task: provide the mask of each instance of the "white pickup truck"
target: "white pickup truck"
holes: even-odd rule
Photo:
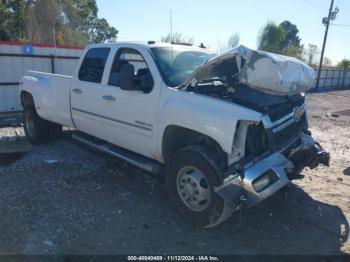
[[[311,86],[314,76],[313,70],[298,60],[264,52],[252,50],[242,46],[218,56],[204,48],[178,44],[159,44],[152,41],[147,43],[122,42],[87,46],[80,60],[74,76],[67,76],[31,71],[24,77],[20,90],[21,101],[24,108],[24,130],[29,141],[36,143],[60,136],[63,126],[77,129],[74,138],[99,150],[120,158],[151,173],[162,173],[165,177],[167,189],[172,200],[181,213],[191,222],[202,227],[211,227],[219,224],[243,206],[251,207],[283,188],[307,166],[313,168],[321,164],[329,165],[329,156],[312,137],[308,129],[304,92]]]

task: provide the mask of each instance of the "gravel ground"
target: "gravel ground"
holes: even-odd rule
[[[10,159],[0,158],[0,254],[152,254],[335,254],[350,253],[349,227],[350,211],[350,117],[327,117],[325,113],[349,107],[350,91],[328,93],[308,95],[311,129],[314,135],[331,154],[331,168],[322,167],[304,171],[305,178],[293,182],[288,191],[287,199],[280,193],[244,213],[241,226],[237,215],[217,228],[206,230],[194,228],[185,222],[172,207],[167,197],[164,184],[161,179],[149,175],[125,163],[94,152],[77,144],[70,139],[70,131],[66,131],[64,139],[49,144],[34,146],[30,153]],[[15,136],[15,129],[23,135],[22,128],[0,128],[0,137]]]

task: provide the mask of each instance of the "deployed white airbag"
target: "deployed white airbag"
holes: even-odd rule
[[[239,83],[244,84],[254,89],[267,93],[278,95],[292,95],[305,92],[314,85],[315,73],[313,69],[296,58],[284,56],[263,51],[253,50],[243,46],[240,46],[210,60],[197,70],[187,83],[188,84],[205,80],[214,77],[230,79],[237,78]]]

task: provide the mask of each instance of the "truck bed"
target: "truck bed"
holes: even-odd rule
[[[74,126],[72,121],[70,109],[70,91],[73,79],[72,76],[61,75],[34,71],[27,71],[27,75],[23,77],[23,83],[20,87],[20,91],[26,91],[31,93],[34,98],[37,112],[42,118],[62,125],[72,127]]]

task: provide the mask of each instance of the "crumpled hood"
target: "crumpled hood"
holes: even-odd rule
[[[303,93],[313,86],[315,78],[315,73],[313,69],[296,58],[284,56],[263,51],[253,50],[241,45],[221,55],[209,60],[192,74],[188,80],[181,85],[183,87],[190,85],[194,85],[198,82],[206,80],[211,78],[218,77],[222,79],[235,79],[236,84],[244,84],[254,89],[267,93],[277,95],[293,95]]]

